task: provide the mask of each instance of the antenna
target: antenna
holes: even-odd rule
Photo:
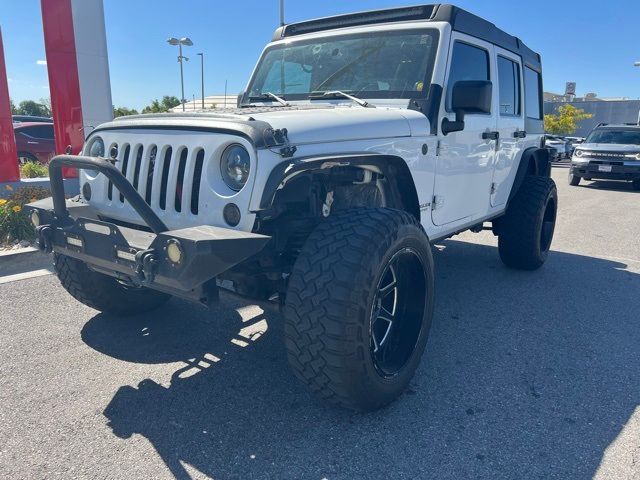
[[[279,5],[280,3],[280,26],[284,26],[285,24],[285,19],[284,21],[285,15],[285,0],[280,0]]]

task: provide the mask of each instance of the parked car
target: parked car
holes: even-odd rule
[[[622,125],[600,124],[590,133],[583,143],[577,146],[572,157],[569,175],[569,182],[573,187],[578,185],[582,179],[624,180],[632,182],[634,190],[640,190],[640,125],[620,124]]]
[[[556,156],[553,160],[561,160],[566,158],[570,158],[570,150],[569,142],[564,138],[559,136],[551,135],[546,134],[545,137],[545,143],[547,146],[552,147],[557,151]]]
[[[12,118],[13,123],[35,122],[48,123],[53,123],[53,119],[48,117],[35,116],[27,115],[13,115]]]
[[[38,162],[46,165],[55,154],[55,143],[53,125],[52,123],[38,122],[26,122],[14,124],[14,129],[19,163],[23,164],[27,162]]]
[[[80,302],[116,316],[157,309],[173,295],[206,305],[215,303],[221,283],[232,282],[235,292],[259,300],[277,299],[283,309],[283,338],[292,370],[303,383],[325,400],[351,409],[372,410],[391,402],[408,386],[426,346],[433,317],[435,278],[431,244],[467,230],[478,232],[490,228],[497,237],[500,260],[511,269],[536,270],[549,258],[559,201],[550,168],[548,149],[543,148],[542,71],[540,55],[488,21],[451,5],[424,5],[324,18],[279,27],[259,60],[237,110],[220,113],[156,114],[122,117],[93,129],[85,143],[82,156],[64,155],[52,159],[52,173],[65,166],[80,167],[80,198],[65,202],[61,175],[51,175],[53,198],[28,205],[43,251],[54,252],[55,269],[63,287]],[[523,294],[544,309],[533,283]]]

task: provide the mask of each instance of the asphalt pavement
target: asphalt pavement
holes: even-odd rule
[[[220,306],[210,310],[174,298],[160,311],[125,319],[99,313],[74,301],[51,275],[0,284],[0,479],[64,478],[147,479],[151,478],[278,479],[587,479],[640,479],[640,193],[621,183],[584,182],[582,187],[568,187],[565,168],[553,169],[559,188],[560,210],[553,250],[543,268],[535,272],[512,271],[501,265],[492,233],[464,234],[434,247],[437,287],[435,318],[425,355],[408,392],[388,407],[371,414],[354,414],[321,404],[289,372],[282,340],[282,319],[276,310],[245,304],[224,294]]]

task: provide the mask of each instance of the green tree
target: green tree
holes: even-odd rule
[[[135,115],[139,113],[136,109],[130,109],[126,107],[115,107],[114,105],[113,110],[113,114],[114,118],[118,117],[131,115]]]
[[[51,116],[51,111],[49,107],[41,103],[36,102],[32,100],[25,100],[20,102],[19,106],[16,110],[16,114],[49,117]]]
[[[142,113],[159,113],[168,112],[172,108],[180,105],[180,101],[177,97],[173,96],[164,96],[161,100],[154,99],[151,104],[145,107],[142,111]]]
[[[11,114],[13,115],[17,114],[17,109],[15,105],[15,104],[11,98],[10,100],[10,104]]]
[[[594,117],[593,115],[585,112],[584,110],[575,107],[572,105],[568,104],[558,107],[557,114],[548,114],[544,115],[544,128],[547,133],[559,135],[570,135],[576,132],[577,128],[577,122]]]

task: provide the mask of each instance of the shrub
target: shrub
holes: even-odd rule
[[[0,244],[8,244],[16,241],[27,240],[31,240],[35,238],[35,230],[31,223],[30,219],[23,207],[25,204],[50,196],[49,190],[42,187],[25,187],[19,189],[7,199],[0,199]],[[6,190],[13,190],[8,185]]]
[[[34,162],[27,162],[20,166],[20,176],[23,178],[36,178],[47,177],[49,176],[48,167],[44,165]]]

